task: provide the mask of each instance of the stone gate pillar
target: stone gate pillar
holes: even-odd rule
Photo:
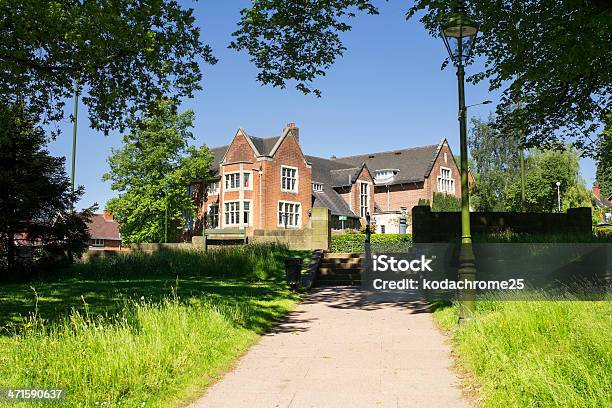
[[[326,208],[314,207],[312,210],[310,221],[312,230],[311,241],[311,249],[318,249],[329,250],[331,247],[331,211]]]

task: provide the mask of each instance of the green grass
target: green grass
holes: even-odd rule
[[[67,406],[137,407],[145,403],[147,407],[179,406],[201,394],[204,388],[230,368],[238,356],[245,352],[273,322],[293,308],[299,298],[287,290],[283,280],[284,267],[282,262],[285,257],[307,255],[276,246],[248,246],[222,249],[208,252],[165,251],[152,254],[136,253],[107,258],[73,266],[52,279],[23,285],[5,285],[0,290],[0,351],[0,387],[67,387]]]
[[[530,301],[478,301],[476,314],[470,322],[460,327],[456,326],[457,306],[438,308],[434,313],[434,319],[442,328],[452,332],[453,346],[459,365],[469,372],[471,385],[476,387],[477,396],[482,407],[597,407],[612,406],[612,302],[608,301],[588,302],[566,300],[551,301],[534,300]]]

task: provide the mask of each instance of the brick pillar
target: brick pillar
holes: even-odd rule
[[[331,246],[331,213],[329,209],[316,207],[318,208],[312,208],[312,211],[310,220],[311,226],[311,249],[318,249],[329,250]]]
[[[427,205],[423,206],[414,206],[412,209],[412,236],[413,242],[418,242],[422,243],[427,242],[431,242],[431,207]]]

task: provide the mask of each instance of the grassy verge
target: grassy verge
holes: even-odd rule
[[[203,389],[231,367],[236,358],[258,339],[258,335],[294,306],[298,298],[287,290],[282,278],[284,256],[303,256],[276,246],[251,246],[243,248],[229,248],[207,253],[170,251],[153,254],[128,254],[73,266],[51,281],[3,286],[0,290],[0,351],[0,387],[67,387],[67,406],[137,407],[178,406],[202,393]]]
[[[436,309],[434,319],[443,329],[451,331],[455,353],[460,366],[467,370],[478,392],[478,397],[483,407],[511,407],[526,406],[549,407],[595,407],[612,406],[612,348],[609,343],[612,336],[612,302],[548,301],[478,301],[477,312],[473,320],[460,328],[456,326],[457,306]]]

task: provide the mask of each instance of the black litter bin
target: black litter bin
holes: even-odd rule
[[[296,290],[299,288],[301,280],[301,272],[303,260],[300,258],[285,258],[286,281],[292,290]]]

